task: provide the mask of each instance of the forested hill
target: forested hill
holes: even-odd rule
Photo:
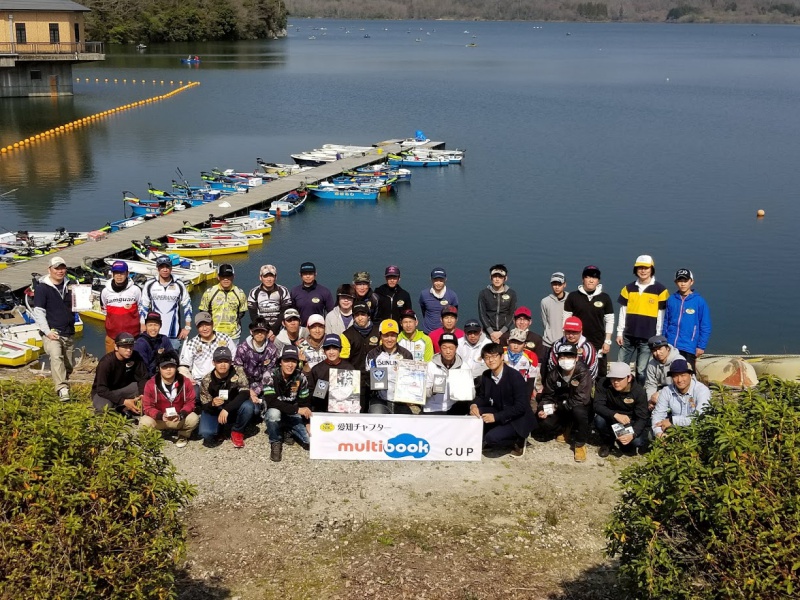
[[[117,43],[229,40],[266,38],[282,34],[286,26],[286,7],[283,0],[77,0],[93,11],[86,16],[87,35],[89,39]]]
[[[463,20],[600,21],[629,21],[732,22],[786,23],[800,23],[800,2],[795,3],[782,0],[608,0],[592,1],[570,0],[285,0],[291,17],[315,17],[361,19],[440,19]]]

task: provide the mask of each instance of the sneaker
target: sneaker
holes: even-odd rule
[[[610,454],[611,449],[608,445],[604,445],[599,448],[598,452],[598,456],[602,458],[607,458]]]
[[[525,453],[526,446],[526,442],[524,440],[523,442],[515,444],[511,451],[511,455],[514,457],[523,457]]]
[[[574,449],[574,458],[575,462],[585,462],[587,457],[586,452],[585,446],[576,447]]]
[[[271,445],[270,460],[273,462],[280,462],[282,459],[282,454],[283,442],[272,442]]]
[[[235,448],[241,448],[245,447],[244,439],[244,435],[240,432],[232,431],[231,434],[231,439],[230,437],[232,443]]]
[[[69,388],[61,388],[58,393],[59,399],[63,402],[69,401],[71,399],[70,396],[70,392]]]
[[[183,448],[187,446],[188,444],[188,439],[185,437],[179,436],[175,441],[174,445],[178,448]]]

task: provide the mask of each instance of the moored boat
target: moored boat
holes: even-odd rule
[[[167,243],[163,246],[163,250],[168,253],[174,253],[184,257],[213,257],[248,252],[249,244],[247,240],[207,240],[209,241],[193,242]]]
[[[280,214],[282,216],[287,216],[292,215],[302,210],[307,197],[307,191],[291,191],[279,199],[272,202],[268,211],[274,215]]]
[[[37,359],[41,352],[41,348],[26,343],[0,338],[0,366],[7,367],[16,367],[23,366]]]
[[[317,197],[324,200],[377,200],[380,190],[376,187],[360,186],[355,184],[345,185],[336,185],[329,182],[323,182],[316,186],[309,186],[310,192]]]

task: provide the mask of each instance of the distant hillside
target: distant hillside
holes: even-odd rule
[[[365,19],[428,19],[475,20],[585,21],[637,21],[795,23],[800,22],[800,3],[784,2],[773,2],[769,0],[610,0],[595,2],[583,2],[570,0],[441,0],[285,0],[290,16],[311,17]]]

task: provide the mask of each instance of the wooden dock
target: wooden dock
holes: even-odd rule
[[[245,214],[252,209],[268,207],[270,202],[305,184],[313,184],[353,169],[385,160],[387,154],[400,152],[399,139],[380,143],[370,151],[360,156],[345,158],[264,184],[250,189],[248,193],[240,193],[224,197],[217,201],[179,211],[147,221],[139,225],[109,234],[105,239],[98,241],[89,241],[23,262],[11,265],[0,272],[0,281],[16,292],[31,284],[31,273],[47,274],[50,257],[57,255],[63,258],[69,266],[79,266],[86,256],[104,258],[131,251],[132,241],[147,238],[158,240],[171,233],[179,232],[186,224],[197,226],[209,220],[211,214],[216,218]],[[437,148],[445,146],[442,142],[430,142],[424,147]],[[221,208],[217,205],[225,200],[231,207]]]

